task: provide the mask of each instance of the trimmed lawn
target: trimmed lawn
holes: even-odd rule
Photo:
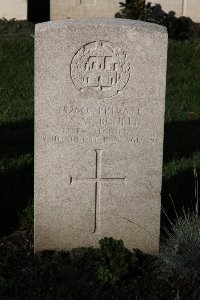
[[[11,38],[0,38],[0,129],[1,142],[0,153],[0,221],[0,235],[4,233],[18,227],[21,222],[23,212],[29,203],[33,201],[33,110],[34,94],[33,90],[34,70],[34,41],[32,37],[22,38]]]

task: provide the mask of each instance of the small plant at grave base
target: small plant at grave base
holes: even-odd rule
[[[176,222],[172,226],[172,232],[169,233],[165,243],[161,246],[161,250],[155,268],[157,274],[162,278],[174,278],[177,282],[181,282],[185,284],[191,288],[191,290],[198,292],[200,294],[200,290],[198,291],[197,288],[200,284],[200,218],[193,214],[184,214],[183,216],[179,216]]]
[[[155,267],[156,273],[162,278],[174,278],[174,280],[177,280],[177,286],[181,283],[189,289],[190,293],[194,293],[196,298],[196,296],[200,297],[200,221],[199,210],[198,187],[198,180],[196,170],[194,170],[195,180],[195,185],[196,203],[194,211],[185,211],[184,209],[182,215],[178,215],[175,209],[176,217],[176,221],[172,222],[168,219],[171,225],[171,231],[167,230],[168,235],[161,246],[161,250],[158,256],[158,260]]]
[[[97,270],[97,277],[100,283],[105,284],[111,284],[113,285],[117,283],[122,277],[124,275],[128,274],[130,270],[134,268],[137,264],[138,259],[137,258],[133,253],[124,247],[124,244],[122,240],[116,240],[112,238],[107,238],[107,237],[99,241],[102,257],[104,261],[103,265],[99,266]]]

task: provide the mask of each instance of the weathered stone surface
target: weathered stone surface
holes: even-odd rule
[[[189,17],[195,22],[196,22],[200,23],[200,1],[198,0],[185,0],[186,2],[185,7],[186,13],[185,15]]]
[[[189,17],[195,22],[200,22],[200,1],[198,0],[153,0],[150,2],[154,5],[155,4],[160,4],[163,10],[168,13],[168,12],[173,11],[175,12],[177,17],[184,16]],[[146,4],[147,3],[150,1],[146,0]]]
[[[114,17],[115,14],[119,11],[120,7],[119,0],[64,0],[66,1],[60,0],[51,0],[51,20],[60,20],[68,18],[92,17]],[[126,1],[122,0],[121,2],[125,2]]]
[[[35,70],[35,232],[35,250],[48,249],[66,249],[85,246],[98,246],[99,239],[106,236],[123,239],[128,248],[139,248],[151,253],[156,252],[159,246],[160,216],[160,196],[162,177],[163,133],[167,52],[167,34],[165,28],[158,25],[136,21],[117,19],[79,19],[64,21],[50,22],[36,25]]]
[[[27,0],[0,0],[0,18],[12,19],[14,18],[18,20],[26,20],[27,18]]]

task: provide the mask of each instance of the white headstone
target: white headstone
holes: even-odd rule
[[[162,176],[163,137],[167,52],[167,36],[166,29],[158,25],[136,21],[117,19],[78,19],[65,21],[50,22],[36,25],[35,39],[36,43],[35,52],[35,164],[35,250],[50,249],[68,249],[85,246],[98,246],[99,239],[106,236],[123,239],[127,248],[138,248],[151,253],[158,251],[160,226],[160,197]]]
[[[27,18],[27,1],[29,0],[0,0],[0,18],[4,18],[9,20],[14,18],[18,20],[26,20]]]
[[[190,17],[194,22],[200,23],[200,1],[198,0],[185,0],[186,3],[185,4],[186,16]]]
[[[114,17],[117,12],[119,12],[120,8],[119,0],[51,0],[51,11],[50,16],[51,14],[51,20],[60,20],[69,18],[92,17]],[[125,3],[125,0],[120,1]]]

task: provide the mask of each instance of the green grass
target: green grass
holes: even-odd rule
[[[169,43],[167,78],[166,101],[165,126],[164,147],[163,185],[162,190],[162,205],[171,218],[175,217],[171,197],[177,209],[178,213],[181,213],[183,207],[188,208],[193,210],[196,200],[195,195],[193,171],[195,167],[199,174],[200,168],[200,39],[190,41],[181,42],[171,41]],[[166,218],[163,213],[162,220],[164,224],[167,222]]]
[[[27,204],[33,201],[33,102],[34,98],[33,87],[33,78],[34,80],[33,69],[34,61],[33,56],[34,52],[33,50],[34,42],[33,38],[0,38],[0,128],[1,143],[0,152],[0,189],[1,193],[0,210],[0,234],[12,229],[18,227],[23,210],[26,208]]]
[[[167,85],[166,117],[166,122],[175,121],[189,121],[192,119],[196,119],[200,120],[200,39],[195,41],[191,41],[179,42],[170,41],[169,45],[168,60]]]
[[[32,207],[33,199],[33,102],[34,96],[33,89],[34,41],[32,37],[10,38],[0,38],[0,131],[1,140],[0,155],[0,185],[1,191],[0,214],[0,234],[4,234],[5,232],[14,228],[19,228],[20,224],[28,228],[33,221],[32,217],[33,211]],[[195,40],[191,42],[180,42],[170,41],[169,46],[168,62],[165,131],[163,181],[162,204],[165,208],[170,206],[169,194],[172,195],[174,201],[178,207],[186,206],[190,203],[194,202],[194,189],[193,170],[194,166],[200,171],[200,40]]]
[[[33,38],[21,39],[17,39],[11,38],[9,39],[0,39],[0,66],[1,70],[0,75],[0,98],[1,102],[0,119],[1,125],[16,122],[33,119],[33,64],[34,66],[33,57],[33,48],[34,42]]]

